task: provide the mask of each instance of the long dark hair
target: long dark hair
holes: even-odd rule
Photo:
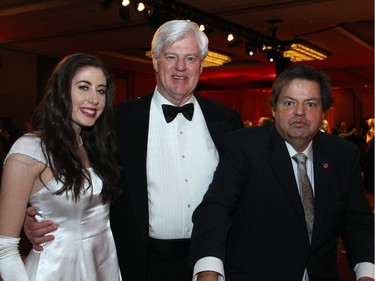
[[[42,149],[55,180],[62,182],[64,186],[56,194],[61,194],[71,192],[75,200],[79,199],[86,180],[89,184],[88,188],[92,187],[92,182],[88,172],[83,165],[77,153],[78,144],[76,134],[73,128],[72,113],[71,84],[74,76],[81,68],[89,66],[100,68],[106,77],[106,100],[103,113],[92,127],[82,127],[81,136],[92,168],[103,181],[103,188],[101,194],[103,203],[109,202],[118,197],[119,193],[119,182],[121,171],[119,164],[117,147],[113,129],[113,113],[112,102],[115,92],[115,86],[110,74],[98,58],[89,54],[78,53],[64,57],[55,67],[47,83],[44,97],[32,116],[32,128],[41,138]]]

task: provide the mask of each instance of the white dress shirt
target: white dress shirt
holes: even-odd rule
[[[210,136],[201,108],[193,95],[187,103],[194,103],[194,114],[192,120],[188,121],[182,114],[178,114],[176,118],[170,123],[166,123],[162,109],[162,104],[170,104],[156,89],[151,102],[147,154],[147,172],[149,219],[149,236],[158,239],[171,239],[190,238],[192,230],[192,213],[201,201],[210,184],[219,159],[218,152]]]

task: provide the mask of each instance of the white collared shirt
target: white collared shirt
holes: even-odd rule
[[[314,193],[315,188],[314,187],[314,181],[313,160],[312,145],[312,141],[308,146],[302,153],[306,155],[307,157],[306,164],[306,168],[307,174],[311,184]],[[290,155],[293,167],[294,173],[299,191],[300,194],[301,190],[299,184],[297,169],[298,166],[296,161],[292,159],[293,156],[298,153],[289,143],[285,141],[289,154]]]
[[[192,230],[192,213],[201,201],[210,184],[219,159],[219,155],[210,135],[201,109],[193,95],[187,103],[194,102],[194,112],[193,119],[189,122],[181,113],[170,123],[166,123],[162,109],[162,104],[170,104],[156,89],[151,102],[147,154],[147,173],[149,216],[149,236],[158,239],[169,239],[190,238]]]

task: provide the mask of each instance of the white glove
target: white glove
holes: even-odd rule
[[[20,238],[9,237],[0,235],[0,277],[5,281],[29,281],[25,267],[18,250],[18,245]]]

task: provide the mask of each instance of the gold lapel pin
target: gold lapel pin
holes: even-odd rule
[[[323,163],[323,168],[327,169],[329,167],[328,163]]]

